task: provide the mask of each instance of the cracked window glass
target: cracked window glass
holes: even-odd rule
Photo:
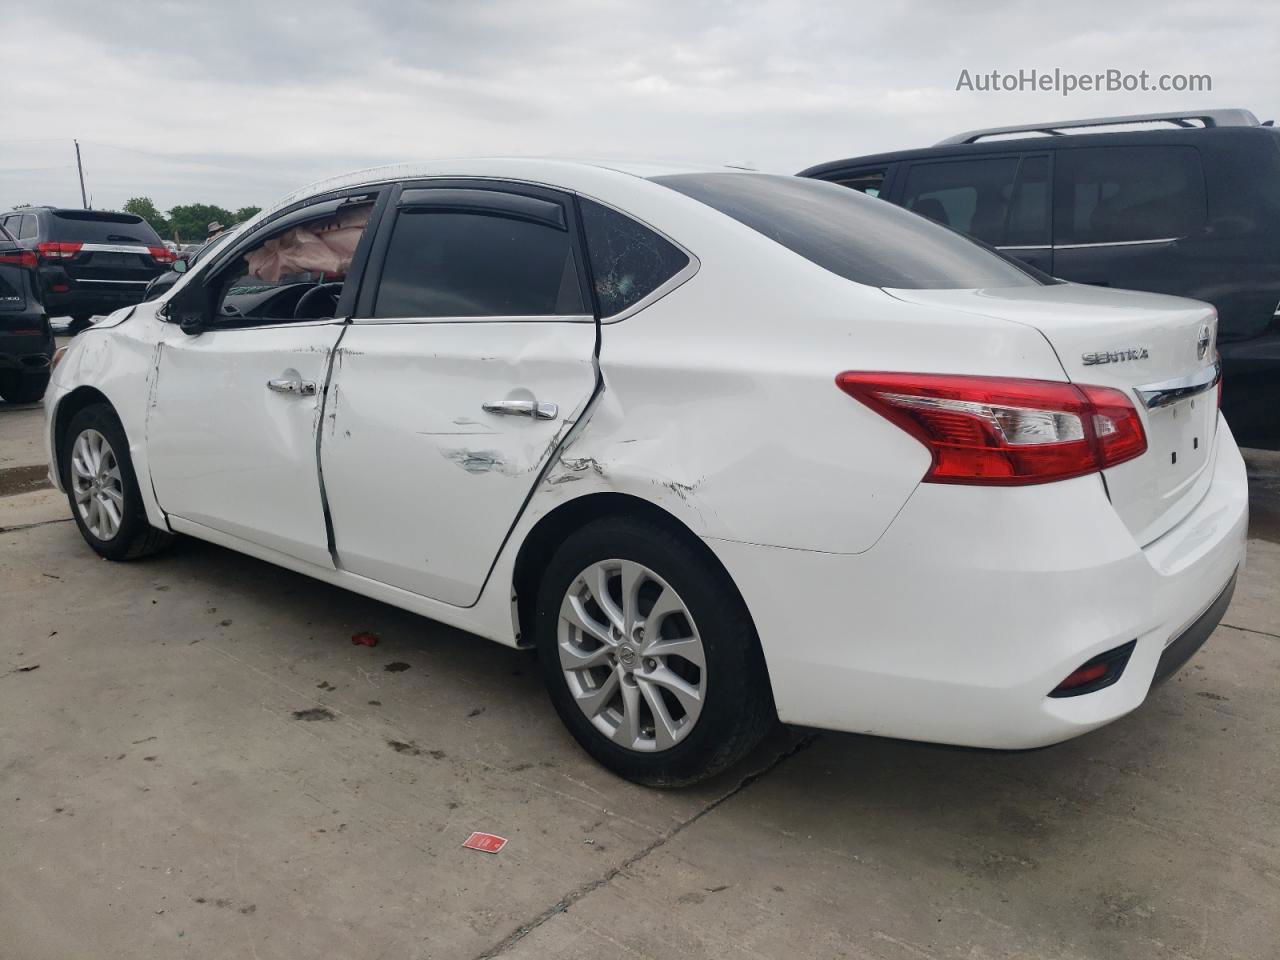
[[[595,288],[602,318],[610,317],[636,304],[682,270],[689,262],[688,256],[667,240],[631,218],[590,200],[581,199],[581,211]]]

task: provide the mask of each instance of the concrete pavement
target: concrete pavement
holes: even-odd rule
[[[1226,621],[1199,655],[1132,716],[1087,737],[1037,753],[996,754],[806,731],[782,731],[740,768],[696,790],[660,794],[623,783],[594,766],[567,736],[543,695],[531,657],[210,545],[187,540],[148,562],[107,564],[84,547],[57,495],[45,489],[0,499],[0,958],[436,958],[758,957],[990,958],[1275,958],[1280,937],[1280,701],[1280,545],[1276,542],[1271,456],[1250,456],[1258,499],[1250,558]],[[39,411],[0,408],[0,468],[15,466]],[[493,857],[460,847],[473,829],[511,840]],[[380,635],[375,648],[350,643],[359,630]]]

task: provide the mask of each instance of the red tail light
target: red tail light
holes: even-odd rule
[[[37,251],[40,258],[45,259],[70,259],[80,254],[82,243],[45,242],[37,244]]]
[[[148,248],[150,254],[157,262],[164,263],[173,263],[176,259],[176,255],[165,247],[161,246],[159,247],[153,246]]]
[[[38,263],[37,256],[31,251],[23,250],[21,251],[0,253],[0,264],[15,265],[33,269],[37,267]]]
[[[997,485],[1025,485],[1060,480],[1096,472],[1142,455],[1147,441],[1137,410],[1124,392],[1109,388],[1047,381],[951,375],[843,372],[836,377],[838,387],[917,438],[931,452],[934,461],[924,478],[925,482]]]

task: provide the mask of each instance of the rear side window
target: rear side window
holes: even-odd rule
[[[859,170],[842,176],[834,181],[842,186],[861,192],[873,197],[880,196],[887,171],[885,167],[870,170]]]
[[[21,218],[20,239],[33,239],[37,237],[38,230],[36,217],[30,214],[26,214]]]
[[[402,209],[396,219],[376,295],[373,317],[436,317],[570,316],[586,314],[569,232],[550,225],[481,211],[460,212],[427,207]]]
[[[595,291],[602,318],[613,316],[638,303],[685,268],[691,262],[686,254],[664,238],[631,218],[590,200],[582,199],[580,205]]]
[[[1143,146],[1064,149],[1057,152],[1054,229],[1054,244],[1091,244],[1181,238],[1202,227],[1206,218],[1205,189],[1199,154],[1193,147]]]
[[[1035,286],[1041,283],[1018,267],[963,236],[897,207],[835,184],[807,178],[741,173],[704,173],[656,177],[655,181],[711,206],[835,274],[858,283],[879,287],[929,289]]]
[[[163,242],[148,223],[136,215],[109,213],[94,211],[53,211],[50,221],[50,241],[69,242],[162,246]]]
[[[990,244],[1004,243],[1004,228],[1019,162],[1016,156],[913,164],[908,173],[901,204],[916,213]]]

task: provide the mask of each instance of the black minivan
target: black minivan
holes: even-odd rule
[[[1219,346],[1224,372],[1223,409],[1240,444],[1280,448],[1280,131],[1242,109],[1103,118],[978,130],[950,137],[934,147],[844,159],[808,168],[799,175],[833,181],[897,204],[970,235],[1063,280],[1187,296],[1212,303],[1219,312]],[[1091,128],[1104,132],[1070,132]]]
[[[176,258],[145,219],[129,213],[38,206],[18,209],[0,216],[0,224],[38,259],[43,303],[50,316],[72,316],[72,333],[87,327],[91,317],[142,301],[148,282],[169,269]]]

